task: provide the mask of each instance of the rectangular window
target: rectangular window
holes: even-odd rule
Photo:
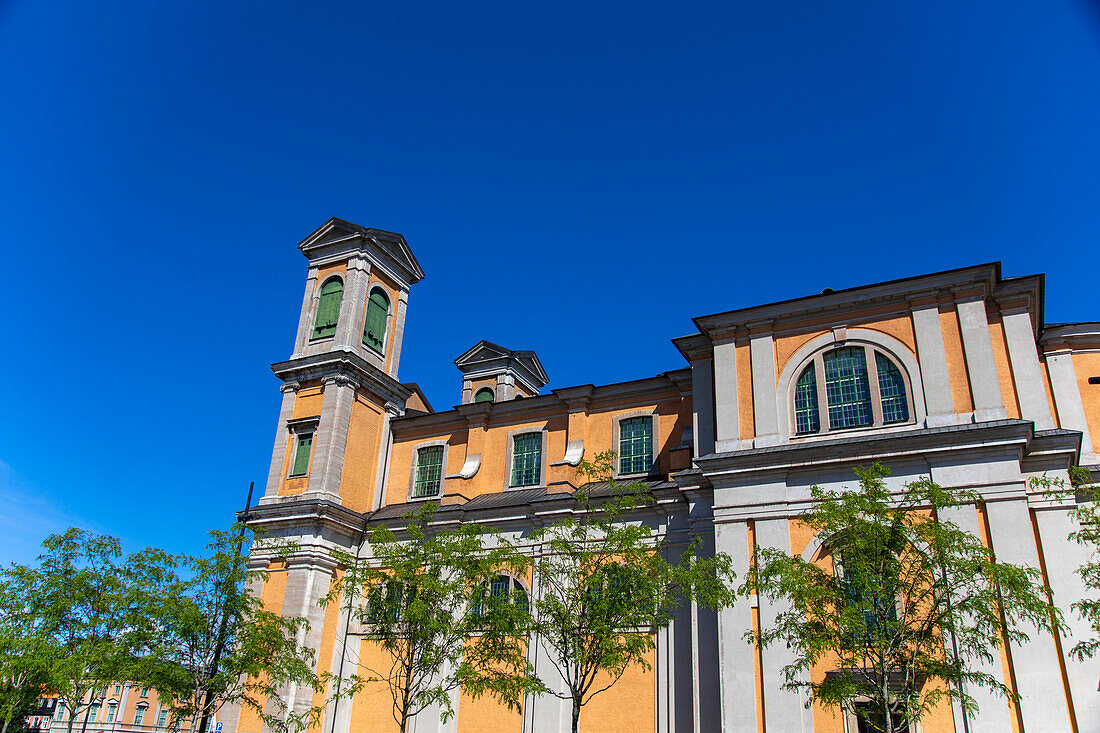
[[[136,710],[134,718],[134,725],[141,725],[145,714],[146,708],[143,706],[138,706]]]
[[[297,435],[296,447],[291,474],[291,476],[305,476],[308,471],[313,433],[302,433]]]
[[[625,474],[647,473],[651,471],[653,466],[652,433],[653,418],[648,416],[620,420],[620,473]]]
[[[100,703],[93,703],[90,707],[85,719],[94,721],[98,716],[100,708]]]
[[[157,726],[164,727],[166,723],[168,711],[166,710],[161,710],[158,716],[157,721]]]
[[[117,706],[114,704],[108,704],[106,723],[113,723],[116,714]]]
[[[513,437],[513,448],[511,482],[511,487],[536,486],[540,483],[541,475],[541,465],[542,433],[528,433]]]
[[[143,698],[147,698],[150,688],[144,686],[141,690],[140,697]]]
[[[121,689],[120,685],[115,684],[117,685],[114,685],[114,694],[116,695],[120,694]]]
[[[444,446],[439,445],[425,447],[418,450],[414,485],[413,498],[420,498],[434,496],[439,492],[442,473]]]

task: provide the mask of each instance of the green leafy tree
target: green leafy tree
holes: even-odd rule
[[[974,492],[944,488],[927,479],[910,482],[895,496],[886,485],[887,469],[877,464],[857,471],[859,489],[835,491],[811,488],[812,507],[798,519],[824,540],[831,560],[806,560],[775,548],[758,548],[753,570],[741,590],[790,603],[771,626],[745,636],[764,646],[777,642],[789,647],[795,658],[785,669],[786,689],[805,689],[822,705],[854,712],[872,730],[893,733],[901,722],[916,723],[935,706],[955,699],[966,711],[976,710],[976,701],[964,691],[969,687],[988,688],[1014,700],[1014,692],[974,662],[993,663],[995,650],[1004,641],[1021,642],[1027,639],[1026,628],[1048,629],[1058,614],[1050,605],[1038,570],[998,562],[980,540],[947,519],[947,508],[981,500]],[[824,662],[834,668],[821,679],[810,679],[811,669]]]
[[[269,578],[266,572],[250,570],[243,546],[250,529],[240,524],[229,531],[212,531],[206,554],[173,558],[168,562],[155,557],[142,572],[157,592],[148,595],[142,630],[143,653],[134,677],[157,690],[159,697],[169,705],[173,722],[188,721],[190,730],[198,729],[228,703],[255,711],[269,728],[276,731],[302,730],[317,721],[324,707],[312,706],[303,712],[291,708],[280,693],[291,683],[322,691],[325,681],[314,673],[314,652],[297,641],[309,625],[304,618],[284,617],[263,608],[258,592],[251,591]],[[293,551],[292,545],[260,542],[255,547],[281,557]]]
[[[127,681],[133,672],[134,648],[133,626],[139,619],[141,587],[132,582],[131,570],[117,539],[74,528],[62,534],[52,535],[45,540],[37,568],[20,567],[6,571],[5,578],[32,590],[36,595],[43,635],[42,646],[47,656],[48,684],[66,710],[67,726],[70,732],[83,712],[85,726],[89,709],[101,702],[109,685]]]
[[[5,571],[0,581],[0,733],[6,733],[13,721],[20,724],[25,713],[48,688],[48,668],[49,652],[44,615],[32,583],[23,577],[22,567],[16,566]]]
[[[350,695],[369,683],[384,683],[391,693],[393,718],[403,733],[412,717],[435,703],[444,722],[454,715],[449,694],[459,686],[475,697],[487,693],[513,709],[519,709],[524,693],[533,688],[526,658],[525,625],[528,609],[510,597],[493,596],[486,591],[493,578],[502,571],[520,571],[527,563],[505,543],[488,544],[484,530],[470,523],[443,532],[432,527],[435,505],[430,501],[417,513],[407,517],[408,525],[400,536],[384,526],[369,532],[365,557],[335,550],[334,559],[342,568],[323,603],[344,605],[351,617],[364,627],[369,639],[385,651],[386,665],[336,680],[340,696]]]
[[[1093,657],[1100,648],[1100,502],[1100,486],[1094,482],[1089,471],[1079,467],[1071,467],[1068,487],[1064,480],[1047,477],[1036,477],[1032,479],[1033,487],[1043,489],[1059,498],[1076,500],[1076,507],[1072,512],[1080,527],[1069,536],[1088,551],[1088,560],[1077,570],[1085,585],[1094,595],[1071,604],[1071,609],[1090,626],[1091,632],[1089,638],[1077,639],[1069,654],[1081,661]]]
[[[533,541],[542,543],[542,553],[533,561],[536,586],[530,630],[541,641],[560,680],[540,679],[541,692],[572,702],[572,732],[577,733],[582,709],[597,695],[613,687],[631,666],[651,667],[648,659],[655,646],[654,631],[670,622],[676,608],[690,598],[716,609],[726,606],[736,597],[731,559],[724,555],[706,558],[697,555],[698,543],[691,544],[674,562],[667,557],[672,551],[643,521],[634,521],[634,514],[651,501],[643,483],[621,484],[613,478],[616,454],[612,450],[597,455],[592,462],[581,461],[577,472],[591,482],[574,494],[579,510],[565,519],[533,533]],[[597,501],[591,493],[599,485],[602,499]]]

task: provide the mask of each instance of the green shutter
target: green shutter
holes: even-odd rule
[[[476,402],[495,402],[495,392],[490,388],[482,388],[477,391],[474,400]]]
[[[307,474],[309,466],[312,438],[312,433],[298,435],[297,445],[293,465],[291,476],[303,476]]]
[[[312,338],[321,338],[333,336],[336,329],[342,296],[342,283],[339,278],[331,278],[322,285]]]
[[[389,309],[389,302],[385,295],[376,288],[370,295],[368,303],[364,327],[363,344],[381,354],[384,350]]]

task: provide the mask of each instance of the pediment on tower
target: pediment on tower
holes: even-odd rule
[[[333,217],[300,242],[298,247],[313,263],[322,264],[358,252],[391,270],[410,285],[424,278],[424,273],[402,234],[374,228],[369,228],[341,219]]]

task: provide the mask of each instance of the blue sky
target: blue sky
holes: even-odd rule
[[[556,387],[644,377],[684,365],[668,339],[691,332],[691,316],[976,263],[1002,259],[1006,276],[1047,272],[1047,322],[1100,318],[1095,289],[1100,205],[1100,5],[1089,0],[908,2],[490,3],[65,2],[0,0],[0,310],[0,562],[30,560],[45,533],[76,524],[120,536],[129,550],[151,544],[191,552],[242,503],[249,481],[265,479],[280,397],[268,365],[290,354],[306,267],[294,244],[331,216],[404,233],[428,275],[411,296],[400,378],[419,382],[438,409],[458,402],[461,382],[451,360],[480,338],[537,351]]]

